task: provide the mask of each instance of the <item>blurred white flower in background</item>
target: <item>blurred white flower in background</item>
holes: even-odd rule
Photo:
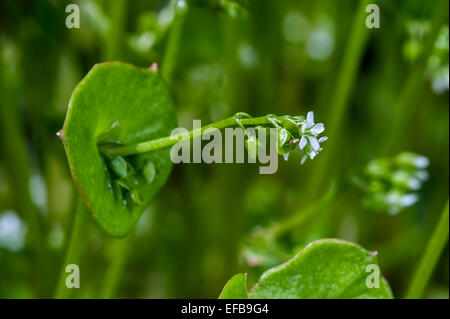
[[[238,57],[240,62],[244,67],[249,69],[254,67],[258,64],[259,60],[259,57],[257,51],[248,43],[242,43],[239,45],[238,52]]]
[[[27,228],[25,224],[18,216],[15,212],[8,210],[0,213],[0,247],[6,248],[7,250],[14,251],[20,251],[24,247],[25,243]]]

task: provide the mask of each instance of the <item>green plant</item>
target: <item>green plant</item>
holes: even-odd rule
[[[353,181],[365,194],[363,201],[366,206],[375,211],[386,211],[390,214],[395,215],[405,208],[414,205],[419,199],[418,191],[421,189],[423,183],[427,180],[429,175],[427,169],[429,162],[427,157],[410,152],[403,152],[391,158],[379,158],[372,160],[366,165],[363,177],[354,177]]]
[[[130,231],[152,199],[166,181],[172,166],[167,149],[158,150],[130,158],[128,163],[121,158],[112,158],[99,150],[99,145],[115,143],[128,144],[168,135],[176,124],[175,113],[166,89],[158,74],[152,70],[139,69],[122,63],[112,63],[95,66],[73,93],[64,126],[59,135],[64,144],[74,181],[86,205],[97,223],[108,233],[122,238]]]
[[[176,124],[175,113],[164,84],[154,68],[141,69],[122,63],[106,63],[95,66],[75,90],[72,96],[63,129],[58,134],[63,142],[74,181],[85,203],[95,220],[103,230],[114,236],[121,237],[126,236],[151,201],[166,181],[172,166],[169,155],[169,146],[199,136],[208,129],[219,129],[237,125],[242,127],[249,126],[259,128],[265,126],[276,127],[278,134],[278,152],[286,157],[297,144],[303,153],[302,164],[308,155],[312,160],[321,149],[320,144],[327,139],[316,137],[325,130],[323,123],[315,124],[312,111],[306,116],[280,116],[270,115],[254,118],[244,113],[239,113],[227,119],[184,133],[169,135]],[[247,145],[255,142],[256,138],[252,136],[247,138]]]
[[[76,0],[70,7],[80,6],[80,29],[65,28],[68,1],[36,0],[0,2],[0,298],[215,298],[234,273],[221,298],[253,298],[257,289],[250,289],[267,269],[258,286],[268,297],[279,284],[278,297],[317,298],[316,290],[335,284],[350,292],[349,282],[334,273],[327,265],[328,258],[340,270],[346,262],[335,257],[359,251],[347,259],[362,276],[354,282],[362,286],[362,294],[340,294],[334,290],[319,297],[380,297],[377,291],[364,286],[363,277],[375,279],[354,256],[367,256],[367,262],[378,264],[397,298],[448,298],[448,209],[442,209],[448,198],[448,1],[386,1],[160,0],[139,1],[113,0]],[[270,146],[269,166],[278,161],[275,175],[261,175],[267,153],[256,153],[258,147]],[[367,29],[368,7],[379,6],[380,28]],[[397,155],[401,149],[425,154],[431,164],[426,168],[416,167],[413,153]],[[320,134],[307,105],[313,105],[314,114],[326,124],[329,143]],[[190,128],[193,119],[201,119],[206,127],[175,135],[175,126]],[[68,288],[73,264],[79,265],[80,289]],[[320,238],[342,238],[362,246],[360,250],[340,242],[321,244]],[[239,165],[217,160],[216,153],[228,155],[231,148]],[[227,144],[228,125],[239,135],[238,143]],[[202,161],[184,159],[200,144]],[[72,91],[71,107],[60,140],[54,135],[62,127]],[[267,138],[258,135],[264,127],[272,129],[270,145],[263,145]],[[225,149],[215,146],[225,132]],[[297,165],[320,152],[317,158],[303,166]],[[182,164],[172,156],[178,148]],[[269,113],[303,116],[261,116]],[[308,266],[323,270],[320,277]],[[121,63],[94,64],[105,61],[125,61]],[[317,256],[326,251],[325,263]],[[378,259],[367,255],[378,250]],[[209,128],[213,134],[198,136]],[[181,140],[184,148],[171,144]],[[239,127],[248,129],[242,137]]]
[[[307,116],[280,116],[270,115],[254,118],[244,113],[239,113],[227,119],[184,133],[170,135],[170,131],[176,126],[175,112],[164,84],[154,66],[148,69],[141,69],[122,63],[106,63],[95,66],[76,88],[72,96],[63,129],[58,134],[63,141],[73,178],[84,203],[79,202],[65,263],[78,262],[83,245],[83,236],[86,220],[85,204],[95,221],[104,231],[113,236],[122,237],[127,235],[168,178],[172,167],[169,155],[169,146],[199,136],[208,129],[219,129],[232,126],[263,128],[261,127],[276,127],[278,152],[286,158],[297,145],[303,153],[302,164],[308,156],[313,159],[322,148],[320,144],[325,141],[326,137],[317,138],[325,129],[323,123],[315,124],[313,113],[309,112]],[[358,277],[362,275],[353,268],[360,268],[362,262],[375,262],[374,257],[356,246],[336,241],[327,241],[314,245],[312,261],[306,261],[310,253],[303,253],[288,263],[296,266],[289,272],[305,272],[324,260],[316,260],[316,256],[323,256],[323,250],[327,248],[337,259],[336,263],[340,265],[347,258],[343,267]],[[331,285],[339,281],[343,286],[354,281],[336,272],[321,277],[308,279],[318,285],[324,279]],[[299,290],[290,296],[287,292],[295,288],[286,287],[285,294],[264,292],[252,293],[255,297],[313,297],[310,291],[303,292]],[[246,146],[260,144],[256,136],[247,133]],[[64,297],[63,276],[61,276],[57,296]],[[364,297],[373,295],[360,292],[357,296],[355,290],[344,296]],[[287,275],[282,272],[277,276],[288,283]],[[384,294],[374,296],[389,297],[383,280]],[[356,251],[346,255],[345,249],[350,248]]]
[[[283,237],[288,237],[294,234],[298,228],[311,221],[323,219],[325,211],[332,211],[333,203],[343,194],[355,186],[365,194],[360,201],[364,214],[373,219],[372,212],[384,212],[390,215],[396,215],[401,211],[416,204],[421,196],[419,192],[428,177],[427,169],[429,162],[427,157],[410,152],[403,152],[393,157],[373,159],[367,163],[360,173],[351,175],[350,183],[342,182],[339,186],[337,182],[333,182],[329,190],[320,198],[309,205],[302,206],[286,218],[277,220],[264,227],[259,226],[250,233],[243,246],[241,256],[249,267],[270,267],[288,258],[290,253],[290,247],[285,247],[282,242]]]
[[[229,299],[246,298],[304,299],[327,298],[337,299],[342,298],[392,298],[392,293],[388,283],[381,275],[377,264],[376,252],[369,252],[357,245],[340,240],[330,239],[325,239],[310,243],[293,258],[283,264],[268,270],[262,275],[256,285],[247,293],[246,277],[242,274],[235,275],[225,286],[219,298]]]

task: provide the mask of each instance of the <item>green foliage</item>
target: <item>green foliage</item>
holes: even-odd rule
[[[99,146],[112,145],[131,144],[168,135],[176,125],[175,114],[166,87],[156,72],[150,69],[140,69],[124,63],[103,63],[95,66],[80,83],[73,93],[64,126],[59,135],[63,141],[73,178],[77,187],[94,219],[103,230],[114,236],[122,237],[128,233],[166,181],[172,166],[168,149],[162,149],[149,153],[123,157],[110,157],[100,151]]]
[[[231,274],[246,273],[249,287],[268,269],[284,263],[308,243],[320,238],[339,237],[378,251],[380,264],[396,297],[448,298],[448,209],[438,218],[449,193],[448,74],[448,0],[380,1],[380,29],[367,29],[365,7],[373,1],[173,0],[162,1],[88,0],[74,2],[81,8],[81,29],[67,29],[64,23],[68,1],[37,0],[21,1],[5,0],[0,5],[0,298],[41,298],[60,297],[91,298],[208,298],[216,296]],[[278,128],[279,153],[290,160],[279,164],[275,176],[259,176],[253,164],[225,165],[208,164],[178,165],[157,195],[158,184],[164,182],[168,146],[153,144],[150,154],[136,151],[135,146],[169,136],[170,129],[159,128],[160,118],[149,121],[149,101],[158,97],[154,89],[160,86],[168,101],[166,90],[153,66],[153,76],[147,68],[156,62],[174,103],[181,127],[189,127],[193,119],[233,126]],[[330,138],[313,162],[300,166],[301,159],[317,155],[309,138],[322,139],[298,122],[305,122],[311,109],[327,126],[326,134]],[[63,146],[55,134],[62,127],[72,91],[95,64],[118,59],[145,69],[115,64],[96,66],[75,90],[69,132],[60,131],[70,140],[69,165]],[[394,158],[402,149],[424,154],[430,161],[428,181],[420,181],[421,190],[410,190],[408,179],[426,176],[425,170],[408,167],[409,155],[397,162]],[[65,284],[65,264],[81,264],[81,289],[68,290]],[[350,174],[371,160],[375,158],[372,168],[361,172],[362,193],[346,186]],[[392,199],[420,200],[416,205],[398,208],[386,203],[388,193]],[[247,135],[246,148],[256,156],[255,148],[262,144],[257,135]],[[247,290],[243,274],[229,283],[243,295]],[[122,237],[132,228],[126,239],[115,239],[93,224],[93,220]],[[371,214],[361,208],[361,199],[372,210],[395,213],[404,209],[408,214]],[[137,123],[135,138],[121,141]],[[303,115],[296,117],[261,116],[270,113]],[[113,153],[129,146],[132,153]],[[122,104],[120,111],[104,106]],[[89,84],[95,78],[97,90]],[[144,208],[149,207],[133,227]],[[120,77],[127,69],[131,76]]]
[[[419,200],[418,192],[421,188],[423,183],[428,179],[428,173],[426,169],[429,164],[428,158],[411,152],[403,152],[392,158],[380,158],[372,160],[366,166],[363,178],[354,177],[353,181],[365,192],[364,204],[368,207],[377,211],[386,211],[390,214],[397,214],[403,209],[413,205]]]
[[[247,286],[247,279],[245,274],[237,274],[231,278],[226,284],[223,289],[219,297],[219,299],[248,299]]]
[[[350,298],[355,299],[392,298],[392,292],[386,280],[378,273],[373,282],[369,282],[374,278],[369,278],[372,271],[368,266],[378,266],[376,253],[370,252],[357,245],[345,241],[332,239],[325,239],[312,242],[293,258],[281,265],[268,270],[262,275],[257,283],[249,292],[249,298],[292,299],[305,299],[320,298],[333,299]],[[233,277],[224,288],[221,295],[227,298],[238,298],[242,296],[242,291],[246,286],[245,277],[241,274]],[[377,280],[380,287],[372,286]]]

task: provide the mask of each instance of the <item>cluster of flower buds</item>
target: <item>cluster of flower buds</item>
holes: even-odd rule
[[[312,160],[322,149],[321,144],[322,143],[327,140],[327,136],[319,137],[320,134],[324,132],[325,128],[323,123],[314,124],[314,114],[311,110],[307,115],[306,119],[300,116],[297,117],[285,116],[281,123],[278,120],[278,149],[280,154],[284,156],[285,160],[288,159],[290,151],[297,145],[303,154],[301,161],[302,165],[308,157]]]
[[[136,205],[142,204],[142,200],[140,192],[138,190],[138,186],[152,183],[156,175],[156,168],[153,162],[145,159],[144,156],[130,156],[125,158],[121,156],[111,157],[102,152],[101,153],[102,159],[104,162],[109,177],[108,186],[118,201],[122,201],[125,205],[131,209]]]
[[[417,193],[421,188],[424,181],[428,180],[428,173],[426,169],[429,164],[428,158],[411,152],[403,152],[392,158],[382,158],[373,160],[368,163],[365,169],[365,181],[357,184],[364,190],[366,194],[364,202],[367,206],[375,210],[382,211],[386,211],[390,214],[397,214],[404,208],[414,205],[418,201],[419,197]]]
[[[324,123],[314,123],[314,114],[311,110],[306,117],[302,116],[292,116],[288,115],[280,116],[276,116],[271,114],[266,116],[268,121],[277,129],[277,143],[278,153],[284,156],[284,160],[288,160],[290,152],[298,146],[303,155],[301,159],[301,165],[305,162],[308,157],[312,160],[322,149],[321,144],[328,139],[326,136],[320,137],[318,136],[325,131]],[[256,157],[256,147],[262,146],[257,138],[258,134],[248,134],[245,143],[247,150],[251,153],[252,157]],[[249,117],[250,116],[244,113],[240,113],[235,116],[240,126],[239,118]],[[255,133],[264,126],[258,125],[255,129]]]

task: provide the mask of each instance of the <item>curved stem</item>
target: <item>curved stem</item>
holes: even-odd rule
[[[212,129],[210,128],[221,129],[227,127],[235,126],[240,124],[245,125],[251,125],[253,126],[273,123],[270,118],[266,116],[254,118],[247,118],[239,119],[235,116],[228,118],[185,133],[176,134],[136,144],[115,147],[107,146],[104,147],[104,151],[111,156],[124,156],[143,153],[170,146],[182,141],[194,138],[201,135],[206,129]]]
[[[275,239],[280,237],[291,230],[295,228],[300,226],[311,218],[316,214],[326,209],[333,201],[337,196],[339,191],[333,185],[326,195],[318,201],[310,205],[303,209],[298,210],[293,214],[287,218],[281,221],[275,226],[271,228],[270,232]]]
[[[406,296],[409,299],[417,299],[422,297],[430,277],[443,250],[448,242],[449,230],[449,203],[448,200],[439,221],[428,243],[415,274],[410,287]]]

